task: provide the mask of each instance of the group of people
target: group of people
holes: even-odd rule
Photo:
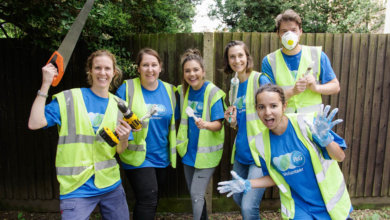
[[[327,57],[320,47],[310,47],[298,44],[302,33],[301,20],[298,14],[289,9],[276,17],[276,29],[284,47],[263,58],[261,73],[253,70],[253,61],[248,48],[242,41],[231,41],[226,45],[224,53],[224,71],[228,74],[237,73],[239,84],[236,102],[227,107],[225,101],[226,93],[211,82],[205,80],[205,68],[203,59],[198,49],[189,49],[181,56],[182,84],[176,87],[159,79],[163,62],[155,50],[148,48],[140,50],[136,59],[138,77],[126,80],[121,86],[121,72],[116,63],[115,55],[106,50],[100,50],[92,53],[87,60],[86,69],[89,88],[76,88],[55,94],[52,101],[46,105],[51,82],[57,74],[57,68],[49,63],[42,68],[42,85],[33,104],[28,124],[30,130],[57,125],[59,136],[56,159],[57,178],[60,184],[60,210],[63,219],[87,219],[98,204],[104,219],[129,219],[129,211],[120,175],[121,166],[136,196],[132,219],[154,219],[159,197],[159,191],[167,179],[167,166],[176,167],[177,151],[183,164],[186,183],[190,193],[194,219],[207,219],[206,203],[204,198],[207,186],[222,157],[225,134],[225,119],[237,133],[232,152],[233,180],[219,183],[220,193],[228,192],[240,208],[243,219],[260,219],[259,207],[266,187],[278,185],[282,204],[281,212],[284,219],[347,219],[352,208],[342,175],[336,162],[344,159],[345,141],[330,129],[341,120],[332,121],[337,111],[332,111],[328,117],[329,107],[321,108],[321,95],[337,94],[339,90],[339,84]],[[133,130],[123,117],[117,106],[118,97],[127,103],[129,109],[139,117],[146,115],[151,108],[157,108],[156,113],[142,121],[142,129]],[[113,148],[99,135],[104,126],[116,132],[120,142]],[[120,158],[120,166],[115,158],[117,152]],[[112,88],[118,88],[114,96]]]

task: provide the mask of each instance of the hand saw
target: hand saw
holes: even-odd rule
[[[75,46],[87,19],[94,2],[94,0],[87,0],[82,9],[79,13],[65,37],[57,51],[54,52],[47,63],[51,63],[56,67],[58,71],[58,75],[54,77],[52,82],[52,86],[56,87],[61,80],[70,58],[73,52]]]

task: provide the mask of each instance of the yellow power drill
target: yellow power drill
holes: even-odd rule
[[[129,109],[123,101],[115,99],[117,101],[119,110],[122,112],[123,116],[123,120],[127,122],[130,125],[132,129],[137,130],[141,129],[142,128],[142,124],[138,117]],[[117,146],[115,145],[119,144],[119,140],[118,136],[116,132],[112,132],[108,127],[102,127],[104,128],[99,131],[100,136],[112,147]]]

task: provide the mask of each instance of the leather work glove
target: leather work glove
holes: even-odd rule
[[[336,125],[342,122],[343,121],[342,119],[338,119],[332,122],[333,118],[338,111],[338,108],[333,109],[329,115],[330,116],[327,116],[330,109],[330,105],[326,105],[326,108],[322,103],[320,110],[314,120],[313,124],[309,123],[305,120],[305,122],[309,127],[310,131],[311,129],[313,139],[322,147],[324,148],[330,144],[333,140],[333,135],[331,135],[330,130]]]
[[[251,190],[251,185],[249,180],[245,180],[238,175],[235,171],[231,171],[231,172],[233,179],[229,181],[225,181],[221,182],[218,183],[219,187],[217,188],[219,191],[219,193],[227,193],[228,191],[227,197],[229,197],[234,194],[244,192],[244,194],[250,190]]]

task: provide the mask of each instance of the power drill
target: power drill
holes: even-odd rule
[[[142,128],[142,124],[138,117],[125,105],[125,103],[120,100],[114,99],[116,100],[118,104],[117,105],[119,109],[123,114],[123,120],[127,122],[133,130],[138,130]],[[119,144],[119,140],[118,136],[116,132],[112,132],[108,127],[102,127],[104,128],[99,131],[99,135],[112,147],[117,146],[115,145]]]

